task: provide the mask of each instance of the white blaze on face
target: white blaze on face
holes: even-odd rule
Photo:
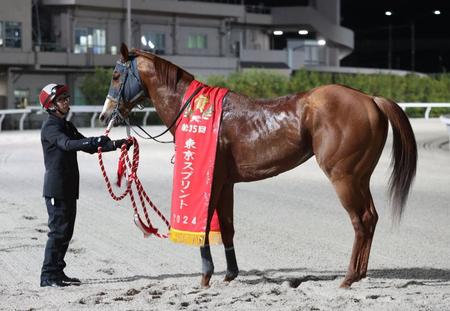
[[[116,103],[112,101],[108,98],[106,98],[104,103],[102,111],[100,115],[100,118],[101,120],[106,119],[110,116],[114,108],[115,104]]]

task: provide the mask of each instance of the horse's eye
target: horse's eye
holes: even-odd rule
[[[115,80],[119,79],[120,77],[120,73],[116,71],[114,71],[113,74],[112,79]]]

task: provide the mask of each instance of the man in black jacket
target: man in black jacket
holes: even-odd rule
[[[49,229],[48,238],[45,250],[45,256],[41,272],[40,287],[48,286],[57,287],[72,285],[77,285],[81,283],[79,279],[66,276],[63,270],[66,265],[64,258],[73,234],[76,212],[76,205],[79,194],[79,174],[76,151],[83,151],[91,154],[97,152],[99,145],[103,151],[114,151],[124,143],[128,143],[125,139],[113,141],[106,136],[92,137],[87,138],[82,135],[71,122],[67,121],[65,117],[70,109],[70,97],[67,85],[48,84],[40,93],[39,100],[43,107],[49,114],[41,129],[41,141],[43,149],[45,166],[45,172],[43,194],[46,204],[49,217],[48,223]]]

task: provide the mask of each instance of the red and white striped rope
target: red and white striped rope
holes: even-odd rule
[[[135,218],[142,222],[133,193],[132,186],[134,182],[142,208],[146,223],[145,225],[148,232],[143,232],[146,236],[152,233],[161,238],[167,238],[169,234],[162,234],[158,233],[156,228],[153,227],[147,210],[146,201],[154,211],[162,220],[166,225],[169,230],[170,226],[169,222],[166,218],[150,199],[142,185],[142,184],[137,175],[137,171],[139,163],[139,145],[135,137],[129,137],[133,144],[133,157],[132,161],[130,160],[126,144],[121,145],[121,153],[119,158],[119,162],[123,167],[123,171],[126,172],[127,179],[125,191],[119,195],[115,194],[112,188],[111,183],[107,175],[102,156],[102,147],[98,147],[98,158],[101,171],[105,181],[108,192],[115,201],[119,201],[123,199],[128,195],[129,195],[135,215]],[[110,126],[109,125],[105,132],[105,136],[108,136],[110,131]]]

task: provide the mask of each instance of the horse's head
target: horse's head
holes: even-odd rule
[[[100,120],[107,124],[114,118],[113,125],[117,125],[123,122],[128,116],[130,112],[136,105],[140,106],[140,104],[146,95],[145,90],[142,85],[139,73],[137,67],[137,56],[130,54],[126,45],[122,43],[121,50],[122,58],[117,62],[112,75],[109,91],[104,103],[103,109],[100,115]]]

